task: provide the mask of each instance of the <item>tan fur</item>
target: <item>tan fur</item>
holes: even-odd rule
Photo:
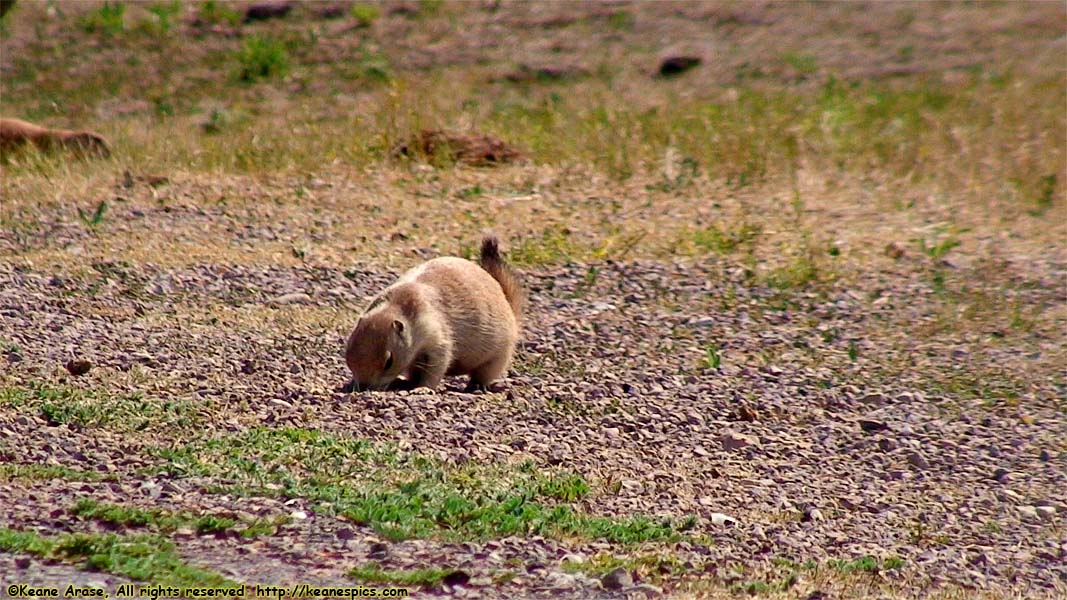
[[[345,354],[347,364],[353,375],[351,389],[412,389],[416,387],[436,388],[445,375],[470,375],[469,390],[483,389],[507,372],[519,334],[519,319],[524,296],[520,282],[499,256],[495,238],[486,237],[482,247],[482,266],[461,258],[445,257],[434,259],[407,272],[373,300],[348,338]]]
[[[22,120],[10,118],[0,118],[0,151],[7,153],[29,144],[33,145],[43,152],[50,152],[63,147],[80,155],[89,155],[108,157],[110,153],[107,142],[103,137],[93,132],[53,129],[42,127]]]

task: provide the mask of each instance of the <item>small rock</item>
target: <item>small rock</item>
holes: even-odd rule
[[[823,514],[820,509],[816,508],[812,508],[806,511],[805,511],[802,517],[802,521],[821,521],[825,518]]]
[[[368,558],[375,560],[381,560],[387,557],[389,548],[388,544],[381,542],[375,542],[370,544],[368,551]]]
[[[18,569],[26,569],[30,566],[31,562],[30,558],[24,557],[19,557],[15,559],[15,564]]]
[[[701,64],[702,59],[694,56],[672,56],[663,60],[659,66],[658,73],[661,77],[668,77],[678,75],[687,71]]]
[[[444,577],[442,581],[446,585],[453,586],[466,585],[470,580],[470,575],[464,571],[460,570],[455,570]]]
[[[311,302],[311,296],[305,293],[299,292],[281,295],[271,300],[267,303],[277,306],[291,304],[306,304]]]
[[[726,432],[721,436],[721,440],[724,450],[729,451],[735,451],[750,446],[758,445],[758,438],[754,436],[735,432]]]
[[[655,597],[663,594],[663,590],[661,587],[648,583],[643,583],[627,588],[623,593],[629,598],[633,594],[641,594],[646,597]]]
[[[870,404],[878,406],[884,405],[887,401],[887,397],[885,395],[878,393],[873,393],[867,395],[860,399],[860,401],[866,404]]]
[[[885,255],[895,260],[898,260],[904,257],[905,253],[904,247],[900,244],[896,242],[891,242],[886,245],[884,252]]]
[[[866,419],[859,419],[858,423],[861,429],[865,432],[869,433],[887,430],[889,425],[881,421]]]
[[[72,375],[79,376],[83,375],[89,372],[93,366],[90,361],[82,359],[72,359],[66,363],[65,367]]]
[[[633,580],[629,571],[622,567],[618,567],[602,577],[602,584],[605,589],[614,590],[622,589],[633,585]]]
[[[925,457],[919,451],[913,451],[908,453],[907,459],[910,464],[915,467],[922,470],[928,469],[930,465]]]
[[[1055,516],[1056,510],[1054,506],[1039,506],[1035,507],[1035,511],[1038,516],[1043,520],[1051,520]]]
[[[751,408],[745,404],[740,404],[737,410],[737,415],[740,421],[753,422],[757,421],[759,417],[758,412]]]
[[[248,7],[245,12],[244,22],[247,23],[254,21],[285,17],[292,9],[292,5],[288,2],[272,2],[255,4]]]
[[[586,561],[585,557],[579,554],[569,553],[562,557],[561,562],[565,564],[581,564]]]
[[[686,419],[689,424],[697,426],[702,426],[704,423],[704,419],[698,412],[691,410],[686,412]]]
[[[1051,456],[1047,449],[1042,449],[1039,455],[1039,459],[1043,462],[1048,462],[1051,460]]]
[[[304,511],[299,510],[291,513],[290,517],[296,520],[304,520],[308,518],[308,514]]]
[[[723,526],[723,527],[735,525],[737,524],[737,520],[725,514],[716,512],[710,515],[712,524],[718,526]]]
[[[1036,507],[1028,505],[1017,506],[1017,510],[1023,518],[1031,520],[1038,520],[1041,518]]]
[[[1002,468],[997,468],[991,478],[998,482],[1003,484],[1008,483],[1012,480],[1011,472],[1006,469]]]

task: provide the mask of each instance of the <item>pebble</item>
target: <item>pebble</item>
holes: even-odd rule
[[[1056,513],[1056,508],[1052,506],[1045,505],[1035,507],[1035,511],[1038,516],[1043,520],[1052,520]]]
[[[737,520],[723,513],[715,512],[710,515],[712,524],[718,526],[731,526],[737,524]]]
[[[907,459],[910,464],[918,469],[925,470],[930,467],[929,463],[922,453],[917,451],[913,451],[908,453]]]
[[[297,292],[295,293],[289,293],[271,299],[268,303],[269,304],[277,306],[293,304],[308,304],[313,300],[309,294],[301,292]]]
[[[82,359],[72,359],[66,363],[65,367],[72,375],[79,376],[86,374],[94,367],[90,361]]]
[[[581,564],[586,562],[586,558],[582,555],[573,553],[569,553],[562,556],[561,562],[565,564]]]
[[[1017,506],[1018,511],[1024,518],[1032,520],[1037,520],[1040,518],[1036,507],[1028,505]]]
[[[746,447],[759,445],[758,438],[754,436],[730,431],[725,433],[721,437],[721,443],[725,451],[735,451]]]
[[[629,587],[633,585],[633,580],[629,571],[622,567],[618,567],[604,575],[601,581],[604,588],[610,590],[618,590]]]
[[[882,431],[888,429],[888,425],[882,421],[867,419],[859,419],[858,424],[863,431],[868,433]]]

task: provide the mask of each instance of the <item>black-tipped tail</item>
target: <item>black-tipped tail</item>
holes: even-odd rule
[[[526,298],[525,292],[517,276],[503,259],[500,253],[498,239],[492,235],[486,235],[482,241],[479,264],[484,269],[499,283],[517,321],[521,321]]]

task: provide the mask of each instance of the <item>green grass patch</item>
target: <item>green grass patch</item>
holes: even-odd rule
[[[262,79],[277,77],[288,73],[290,66],[290,59],[284,43],[269,37],[254,34],[245,38],[236,57],[239,65],[238,78],[245,82],[252,82]]]
[[[108,205],[106,201],[101,200],[94,211],[89,213],[79,207],[77,211],[79,218],[85,225],[91,229],[95,228],[103,222]]]
[[[240,13],[222,4],[217,0],[207,0],[198,6],[198,20],[208,24],[227,24],[233,26],[238,24],[241,19]]]
[[[169,428],[194,425],[197,420],[192,406],[188,402],[158,398],[148,398],[139,393],[114,394],[104,390],[38,382],[19,384],[0,387],[0,406],[9,406],[24,412],[34,413],[44,418],[50,426],[65,425],[80,428],[101,428],[122,432],[138,431],[153,428]]]
[[[378,6],[374,4],[361,2],[354,4],[350,10],[350,14],[359,27],[370,27],[380,16],[380,10]]]
[[[608,14],[607,19],[607,23],[611,28],[622,31],[632,31],[636,24],[636,17],[631,13],[624,10],[620,10]]]
[[[152,15],[151,19],[139,23],[138,27],[143,30],[152,35],[165,35],[170,33],[176,23],[181,11],[181,3],[177,0],[172,0],[169,2],[156,2],[151,4],[147,7],[147,11]]]
[[[682,576],[689,571],[684,562],[677,557],[669,554],[657,553],[642,553],[625,557],[605,552],[588,557],[585,561],[566,561],[562,563],[562,570],[569,572],[581,572],[598,578],[617,568],[622,567],[629,571],[638,573],[642,577],[658,580],[670,577]]]
[[[115,36],[121,34],[125,29],[125,17],[126,5],[121,2],[105,2],[102,6],[83,15],[80,20],[80,27],[87,33],[102,33],[108,36]]]
[[[637,516],[614,519],[589,515],[570,505],[590,494],[589,484],[575,474],[537,472],[530,463],[521,467],[487,466],[452,466],[413,453],[402,453],[384,445],[300,429],[257,429],[241,434],[156,452],[168,462],[162,469],[174,476],[202,476],[224,479],[233,483],[224,488],[227,493],[305,498],[319,504],[318,510],[341,515],[358,524],[367,525],[389,539],[428,538],[463,541],[522,535],[541,535],[563,539],[599,539],[620,543],[679,539],[681,528],[670,521]]]
[[[796,257],[784,265],[771,269],[763,278],[767,285],[784,290],[803,287],[818,282],[824,277],[817,260],[808,254],[804,254]]]
[[[705,355],[702,360],[702,368],[709,370],[718,370],[721,365],[721,354],[716,344],[708,344],[705,349]]]
[[[902,558],[896,557],[891,557],[883,559],[879,559],[871,556],[864,556],[853,560],[831,559],[826,562],[826,566],[841,573],[864,572],[870,572],[874,573],[882,571],[901,569],[905,564],[905,562]]]
[[[31,480],[60,479],[68,481],[97,481],[103,479],[103,475],[95,472],[79,470],[64,466],[57,465],[19,464],[5,463],[0,465],[0,481]]]
[[[83,497],[69,511],[73,515],[119,527],[145,527],[165,533],[169,533],[183,527],[191,529],[201,534],[210,534],[232,531],[245,537],[255,537],[261,535],[272,535],[277,532],[279,526],[289,521],[288,517],[281,516],[274,519],[256,519],[250,522],[242,522],[237,519],[215,515],[196,516],[186,512],[175,513],[158,509],[150,509],[102,503]]]
[[[544,230],[539,237],[525,237],[508,251],[508,260],[519,266],[535,266],[549,264],[557,264],[578,261],[589,255],[591,250],[572,237],[570,230],[562,227],[552,227]]]
[[[45,560],[76,564],[83,570],[105,572],[158,585],[223,587],[237,585],[216,573],[188,565],[177,555],[172,544],[163,538],[153,535],[120,536],[112,534],[92,534],[78,533],[53,536],[43,536],[35,532],[0,528],[0,551],[29,554]]]
[[[624,232],[616,230],[608,234],[603,241],[593,244],[577,239],[567,227],[550,225],[535,235],[522,238],[506,253],[509,262],[522,267],[530,267],[588,261],[623,260],[644,238],[643,232]],[[465,248],[462,255],[474,256],[474,248]]]
[[[722,255],[730,254],[743,247],[752,244],[757,241],[762,232],[760,226],[745,221],[729,226],[721,223],[690,232],[689,241],[700,250]]]
[[[376,585],[387,585],[405,587],[418,587],[431,588],[436,586],[456,571],[452,569],[431,568],[404,570],[383,570],[380,565],[371,563],[355,567],[348,572],[348,576],[361,583]]]
[[[793,52],[788,52],[782,55],[781,60],[786,64],[793,68],[797,73],[803,76],[814,74],[818,68],[818,63],[816,58],[812,55]]]

